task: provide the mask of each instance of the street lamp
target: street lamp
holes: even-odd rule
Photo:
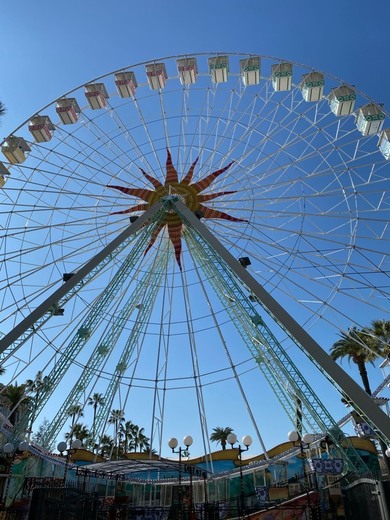
[[[1,494],[2,500],[5,504],[7,497],[11,479],[12,468],[15,461],[15,457],[18,451],[21,453],[27,451],[29,447],[29,443],[25,441],[21,441],[17,447],[11,442],[7,442],[2,448],[3,455],[6,462],[6,475],[5,479],[2,483],[1,488]]]
[[[182,456],[187,457],[189,456],[189,452],[188,448],[192,445],[193,439],[190,435],[184,436],[183,443],[186,448],[178,447],[178,440],[175,438],[170,438],[168,442],[169,449],[170,447],[173,453],[179,454],[179,495],[178,499],[179,503],[179,514],[178,518],[180,519],[182,514],[182,487],[181,468]],[[190,509],[192,513],[192,486],[191,484],[190,495]]]
[[[238,451],[239,459],[240,465],[239,463],[240,475],[240,517],[244,510],[244,486],[243,482],[242,461],[242,453],[248,450],[252,443],[253,442],[251,436],[245,435],[242,439],[242,443],[246,448],[242,448],[240,444],[238,444]],[[227,437],[227,441],[234,449],[234,445],[237,441],[237,435],[231,432]]]
[[[307,505],[305,513],[305,518],[311,520],[312,518],[312,509],[310,497],[310,484],[308,475],[306,467],[306,454],[305,450],[308,449],[310,444],[314,441],[314,436],[308,432],[301,437],[297,431],[290,431],[288,434],[288,439],[295,444],[293,445],[299,446],[301,455],[303,473],[304,477],[304,482],[307,499]]]
[[[65,458],[66,457],[64,473],[63,478],[63,483],[65,486],[70,457],[71,457],[72,454],[76,453],[77,450],[81,448],[83,442],[79,439],[74,439],[71,443],[69,447],[65,441],[62,441],[58,443],[57,448],[63,458],[65,450],[66,452]]]

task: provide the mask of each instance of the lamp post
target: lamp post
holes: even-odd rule
[[[314,436],[308,432],[301,437],[297,431],[290,431],[288,434],[288,439],[300,448],[305,489],[307,500],[305,515],[306,520],[312,520],[313,516],[310,495],[310,484],[308,475],[306,467],[306,454],[305,450],[308,449],[310,444],[314,441]]]
[[[69,447],[68,446],[66,442],[64,441],[58,443],[57,448],[63,458],[65,451],[66,453],[65,457],[66,457],[64,473],[63,478],[63,485],[65,485],[66,481],[69,463],[70,458],[72,454],[76,453],[77,450],[81,448],[82,444],[81,440],[77,439],[74,439],[71,443]]]
[[[17,447],[12,443],[8,441],[2,448],[2,452],[3,456],[6,461],[6,479],[2,485],[1,495],[2,497],[2,501],[5,505],[6,502],[10,484],[13,465],[17,451],[21,453],[27,451],[29,447],[29,443],[25,441],[21,441]]]
[[[242,443],[246,448],[242,448],[240,444],[238,444],[238,451],[239,460],[240,480],[240,517],[244,512],[244,485],[243,481],[242,460],[242,453],[249,450],[252,443],[252,439],[249,435],[245,435],[242,439]],[[231,432],[227,437],[227,441],[234,449],[234,445],[237,441],[237,435]]]
[[[188,435],[184,437],[183,442],[186,448],[178,447],[178,440],[175,438],[170,438],[168,442],[168,446],[172,449],[172,453],[177,453],[179,456],[179,494],[178,498],[179,504],[179,512],[178,519],[181,519],[182,515],[182,488],[181,467],[182,457],[188,457],[189,453],[188,448],[193,444],[193,438]],[[192,490],[191,488],[190,499],[190,507],[192,513]]]

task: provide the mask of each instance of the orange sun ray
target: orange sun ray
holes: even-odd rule
[[[178,183],[178,175],[177,171],[173,165],[171,155],[169,150],[167,149],[166,174],[165,186],[169,186],[173,183]]]
[[[155,229],[152,235],[148,245],[145,251],[144,255],[146,255],[155,242],[160,232],[165,226],[166,225],[165,222],[161,222]]]
[[[236,193],[235,191],[223,191],[225,192],[220,192],[212,194],[203,194],[198,196],[198,201],[201,202],[206,202],[212,200],[216,198],[224,195]]]
[[[118,190],[126,194],[134,196],[140,198],[145,201],[147,202],[148,201],[150,197],[154,192],[150,190],[139,188],[128,188],[120,186],[112,185],[110,185],[107,187]]]
[[[192,179],[195,167],[198,161],[199,157],[198,157],[191,166],[188,172],[182,180],[181,183],[182,185],[187,186],[189,185]]]
[[[131,207],[125,210],[114,212],[110,213],[110,215],[121,214],[125,214],[137,211],[145,211],[148,209],[149,205],[145,203],[143,203]]]
[[[223,219],[236,222],[248,222],[248,220],[234,217],[231,216],[226,213],[222,212],[221,211],[209,208],[206,206],[200,205],[199,208],[203,213],[204,218],[208,218]]]
[[[168,222],[168,233],[171,241],[174,247],[175,255],[176,260],[179,266],[180,270],[182,270],[181,261],[181,253],[182,247],[181,243],[182,223],[174,223]]]
[[[151,183],[156,189],[163,187],[163,186],[158,179],[155,178],[148,174],[141,168],[140,169],[140,170],[143,174]]]
[[[210,174],[196,183],[195,183],[190,186],[194,187],[197,192],[197,193],[201,192],[208,187],[209,187],[212,182],[220,175],[230,168],[230,166],[235,162],[233,161],[230,163],[225,167]]]

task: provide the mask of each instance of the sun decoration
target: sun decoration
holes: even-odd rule
[[[238,222],[247,222],[247,220],[236,218],[218,210],[204,206],[203,203],[214,199],[223,195],[235,193],[235,191],[228,191],[206,194],[201,194],[215,179],[226,171],[234,162],[229,163],[227,166],[212,173],[197,182],[191,183],[195,167],[198,161],[198,157],[191,166],[188,172],[180,182],[179,180],[178,173],[172,163],[171,152],[167,149],[166,174],[165,183],[163,184],[140,168],[141,172],[145,176],[155,189],[151,190],[140,188],[129,188],[113,185],[108,187],[118,190],[126,194],[142,199],[146,203],[141,203],[133,206],[125,210],[111,213],[112,215],[117,214],[123,214],[146,210],[167,195],[177,195],[185,203],[189,210],[193,212],[197,211],[201,212],[203,218],[210,219],[223,219]],[[176,260],[181,270],[182,269],[180,256],[182,247],[181,240],[183,223],[179,215],[175,212],[170,212],[165,214],[164,219],[159,223],[152,236],[145,253],[151,248],[161,230],[167,225],[169,237],[174,247]]]

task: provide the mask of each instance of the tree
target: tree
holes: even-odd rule
[[[4,374],[6,371],[6,369],[2,366],[0,366],[0,375],[4,375]]]
[[[71,423],[70,438],[69,436],[70,442],[71,442],[73,438],[73,434],[72,433],[75,425],[78,419],[84,416],[82,404],[75,404],[75,405],[71,405],[68,409],[67,414],[72,418]]]
[[[349,333],[341,332],[340,335],[340,339],[334,343],[330,350],[331,357],[335,360],[339,359],[342,363],[343,358],[347,357],[349,362],[351,359],[357,366],[365,391],[371,395],[371,390],[366,367],[367,362],[373,364],[379,357],[383,357],[384,351],[375,341],[372,341],[372,336],[368,333],[366,329],[359,330],[354,327],[347,332]]]
[[[123,434],[123,449],[124,453],[126,453],[133,450],[134,448],[134,444],[133,440],[134,436],[134,427],[135,425],[130,420],[125,422],[125,423],[120,425],[120,428]]]
[[[47,375],[43,377],[43,373],[39,370],[33,380],[29,379],[25,382],[26,389],[29,393],[33,393],[37,394],[43,389],[48,387],[50,383],[50,379]]]
[[[146,448],[141,452],[149,454],[150,455],[157,455],[157,451],[155,449],[151,449],[150,447],[148,448]]]
[[[111,437],[107,435],[103,435],[100,440],[99,450],[98,453],[103,457],[109,457],[112,451],[114,446],[114,442],[112,438]]]
[[[125,421],[124,416],[124,412],[125,411],[117,409],[119,410],[112,410],[110,414],[110,416],[108,420],[109,423],[114,425],[114,442],[116,450],[116,457],[118,457],[119,447],[119,439],[120,427],[119,429],[120,424],[124,422]]]
[[[93,419],[91,435],[94,441],[95,435],[95,427],[97,411],[98,406],[102,406],[103,405],[105,401],[104,397],[102,393],[94,393],[93,396],[88,398],[88,405],[94,406],[93,407]]]
[[[330,352],[331,357],[335,360],[339,359],[341,360],[346,357],[357,365],[364,389],[370,396],[372,394],[366,367],[366,363],[374,363],[378,358],[383,357],[387,354],[382,342],[378,341],[377,337],[373,333],[373,329],[365,329],[359,330],[354,327],[347,332],[349,333],[341,332],[339,340],[331,347]],[[390,476],[390,462],[385,453],[387,448],[384,442],[380,439],[380,444],[383,458]]]
[[[227,438],[230,433],[233,433],[233,429],[230,427],[217,427],[213,429],[213,433],[211,434],[210,439],[213,442],[220,443],[222,448],[222,450],[226,450]]]
[[[54,441],[47,441],[47,435],[50,430],[51,426],[51,422],[46,418],[44,418],[36,433],[32,434],[32,441],[38,445],[42,448],[48,451],[54,451]]]
[[[378,346],[383,349],[383,355],[389,357],[390,355],[390,320],[373,320],[370,327],[369,332],[372,332],[373,340],[378,342]]]
[[[0,101],[0,117],[5,115],[6,112],[6,108],[4,104]]]
[[[11,384],[5,387],[3,394],[7,401],[7,405],[10,411],[8,419],[14,426],[19,419],[20,408],[22,404],[27,406],[29,398],[26,392],[26,385],[18,385],[16,381],[14,385]]]
[[[31,432],[36,416],[36,411],[38,407],[39,403],[39,399],[41,392],[49,387],[50,383],[50,378],[47,376],[43,377],[41,370],[36,375],[35,380],[28,379],[25,384],[26,392],[30,394],[29,405],[30,420],[29,429]]]
[[[72,428],[71,431],[65,434],[65,439],[70,441],[70,443],[71,443],[73,439],[79,439],[84,445],[84,442],[90,438],[90,434],[89,430],[87,426],[81,423],[75,423]]]
[[[140,452],[144,449],[146,449],[150,447],[149,443],[149,439],[144,433],[144,428],[140,428],[139,426],[135,425],[134,426],[133,441],[134,447],[134,451],[136,452],[138,447]]]

